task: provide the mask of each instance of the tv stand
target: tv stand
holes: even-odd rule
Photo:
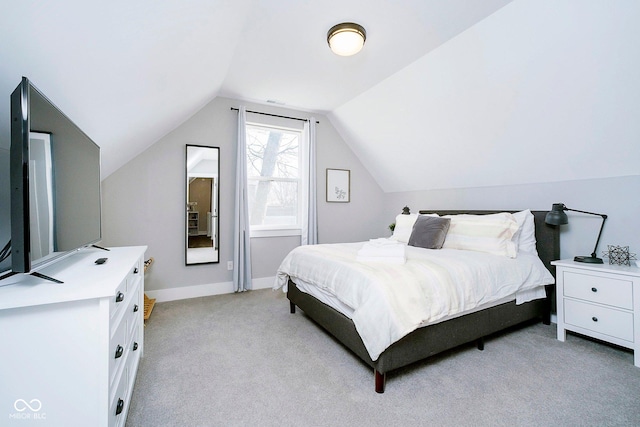
[[[62,284],[65,282],[59,280],[40,273],[38,272],[31,272],[30,275],[47,280],[55,283]]]
[[[63,287],[34,275],[18,274],[4,280],[9,286],[0,286],[0,342],[5,345],[0,366],[0,401],[5,411],[0,418],[17,425],[22,420],[41,419],[45,425],[114,427],[124,426],[131,400],[138,368],[144,349],[144,246],[111,248],[108,263],[97,266],[94,259],[105,253],[97,249],[87,248],[39,269],[41,275],[53,276],[65,282]],[[26,409],[14,404],[19,398],[31,403],[35,398],[41,403]]]
[[[92,246],[92,247],[106,251],[110,251],[110,249],[94,244],[90,246]]]

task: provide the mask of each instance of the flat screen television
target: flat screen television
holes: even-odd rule
[[[12,273],[31,273],[79,249],[99,242],[102,238],[101,225],[100,147],[93,141],[24,76],[20,83],[11,95],[11,135],[10,158],[11,208],[11,251]]]

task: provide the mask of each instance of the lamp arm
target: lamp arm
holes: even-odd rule
[[[582,213],[599,216],[603,217],[603,219],[604,219],[608,218],[606,214],[602,214],[590,212],[579,210],[568,208],[565,206],[563,209],[563,210],[568,211],[572,211]]]
[[[597,258],[596,251],[597,253],[597,249],[600,239],[604,225],[607,218],[607,215],[601,215],[603,219],[603,220],[594,249],[593,254],[592,252],[592,257]]]
[[[594,249],[593,253],[591,254],[592,258],[597,258],[597,253],[596,255],[598,245],[600,240],[604,224],[607,218],[607,214],[601,214],[590,212],[573,209],[568,208],[564,205],[563,210],[570,211],[599,216],[601,216],[603,220]]]

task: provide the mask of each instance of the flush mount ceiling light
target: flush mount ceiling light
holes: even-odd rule
[[[361,25],[354,23],[341,23],[332,27],[327,34],[327,41],[332,51],[336,54],[342,56],[350,56],[359,52],[362,48],[366,39],[366,31]]]

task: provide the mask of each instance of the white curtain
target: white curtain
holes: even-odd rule
[[[251,273],[250,238],[250,233],[248,211],[248,204],[246,141],[246,107],[240,106],[238,113],[238,129],[236,177],[234,220],[234,258],[233,283],[235,292],[240,292],[252,289]]]
[[[306,194],[308,198],[305,205],[308,206],[307,212],[302,219],[302,228],[301,245],[313,245],[318,243],[317,212],[316,158],[316,121],[313,117],[304,123],[304,137],[306,141],[305,160],[308,167],[308,185]]]

